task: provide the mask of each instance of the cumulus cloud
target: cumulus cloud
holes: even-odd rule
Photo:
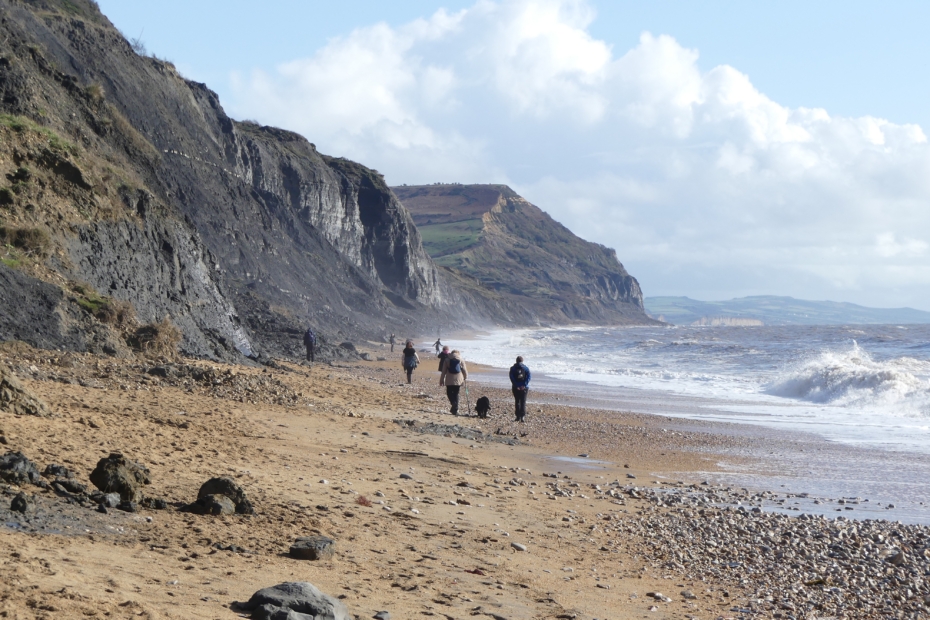
[[[382,171],[391,183],[468,182],[507,182],[583,237],[614,247],[648,294],[686,294],[706,298],[768,293],[851,300],[874,305],[908,304],[930,309],[930,270],[926,265],[930,236],[930,147],[923,129],[871,117],[842,118],[821,109],[784,107],[758,90],[749,77],[730,65],[701,69],[698,50],[684,48],[670,35],[644,33],[634,48],[618,51],[588,33],[596,13],[582,0],[480,0],[471,8],[453,13],[442,11],[397,28],[377,23],[333,40],[310,57],[282,64],[272,73],[235,74],[233,112],[299,131],[325,151],[354,158]]]

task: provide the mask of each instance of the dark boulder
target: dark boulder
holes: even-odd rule
[[[128,460],[121,453],[111,453],[108,457],[101,459],[90,475],[91,482],[101,491],[105,493],[117,492],[123,501],[137,502],[142,500],[142,486],[150,484],[150,472],[145,466]]]
[[[38,485],[43,482],[36,465],[20,452],[9,452],[0,458],[0,479],[8,483],[22,486],[30,483]]]
[[[229,477],[214,477],[204,483],[198,491],[198,500],[210,495],[222,495],[232,500],[235,506],[235,512],[239,514],[254,514],[254,509],[241,486]]]
[[[236,513],[236,504],[227,496],[220,494],[210,494],[199,498],[193,503],[188,505],[186,510],[195,514],[206,515],[230,515]]]
[[[24,493],[20,492],[11,500],[10,510],[15,512],[26,513],[30,507],[31,503]]]
[[[257,591],[247,603],[239,605],[241,609],[252,612],[252,619],[259,620],[351,620],[352,618],[344,604],[337,599],[323,593],[312,584],[305,582],[287,582]]]
[[[333,539],[323,536],[313,536],[309,537],[299,537],[290,548],[290,556],[297,559],[316,560],[323,560],[332,558],[335,551]]]
[[[58,477],[51,486],[57,490],[62,490],[69,493],[77,495],[87,495],[87,486],[72,478],[64,478]]]
[[[43,471],[42,475],[50,478],[54,477],[63,478],[73,478],[73,474],[69,469],[64,466],[56,464],[48,464]]]

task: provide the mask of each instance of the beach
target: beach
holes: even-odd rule
[[[0,361],[49,406],[51,417],[0,414],[3,450],[20,451],[41,469],[51,463],[65,465],[84,485],[98,460],[116,451],[151,470],[145,496],[165,500],[167,508],[101,512],[81,494],[3,485],[0,539],[0,615],[11,618],[77,617],[240,618],[235,602],[248,600],[256,590],[287,581],[308,581],[341,600],[358,619],[386,610],[395,618],[430,617],[557,618],[924,617],[930,536],[924,526],[848,519],[860,507],[826,497],[838,518],[813,515],[793,505],[809,499],[778,488],[744,488],[720,482],[736,468],[765,474],[764,450],[774,436],[769,429],[594,408],[557,392],[532,391],[526,424],[512,423],[509,392],[482,378],[495,370],[473,368],[469,398],[487,394],[494,405],[489,420],[449,415],[433,363],[426,355],[411,385],[404,384],[399,360],[303,365],[277,361],[265,367],[229,366],[196,360],[146,361],[34,350],[14,342],[0,347]],[[228,476],[241,485],[255,509],[255,515],[197,515],[180,509],[196,500],[200,485],[214,476]],[[335,540],[335,556],[315,561],[294,559],[287,552],[297,537],[323,534]],[[25,515],[9,511],[9,500],[22,490],[32,501]],[[359,346],[374,358],[387,356],[382,346]],[[798,440],[782,435],[781,446]]]

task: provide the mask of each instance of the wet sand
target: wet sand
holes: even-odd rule
[[[748,551],[757,523],[791,532],[795,522],[735,511],[736,501],[754,507],[754,495],[717,487],[692,503],[691,497],[706,476],[723,471],[720,462],[754,463],[754,438],[720,431],[717,425],[581,407],[533,398],[526,425],[511,422],[510,392],[472,382],[469,397],[487,393],[497,405],[488,420],[452,417],[432,363],[424,361],[407,386],[398,361],[307,366],[280,363],[277,368],[228,367],[189,359],[181,365],[215,368],[208,381],[163,378],[149,373],[154,364],[39,351],[5,344],[0,357],[56,414],[48,418],[0,414],[3,449],[21,451],[38,464],[63,463],[85,481],[97,460],[116,450],[150,467],[152,482],[145,494],[167,499],[169,509],[101,515],[31,486],[38,507],[24,517],[6,509],[14,488],[5,485],[0,501],[0,613],[5,617],[236,618],[230,605],[281,581],[305,580],[340,598],[359,619],[387,609],[394,618],[685,618],[752,617],[807,617],[818,610],[836,610],[826,581],[812,580],[803,564],[785,565],[784,584],[765,582],[766,566],[744,558],[721,567],[695,519],[714,525],[709,534],[721,541],[745,531]],[[880,617],[899,591],[908,614],[919,608],[927,585],[906,580],[926,568],[924,529],[904,530],[908,562],[887,566],[897,581],[860,594],[839,617]],[[202,482],[226,474],[242,485],[257,510],[254,516],[198,516],[176,510],[194,499]],[[291,559],[286,552],[296,537],[320,532],[337,540],[335,558],[316,562]],[[854,606],[867,595],[883,597],[874,615]],[[836,523],[798,524],[834,532]],[[688,539],[676,533],[690,522]]]

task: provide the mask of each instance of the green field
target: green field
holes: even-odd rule
[[[478,244],[481,233],[483,229],[482,219],[470,219],[451,223],[422,225],[418,227],[426,251],[434,260],[461,252]]]

